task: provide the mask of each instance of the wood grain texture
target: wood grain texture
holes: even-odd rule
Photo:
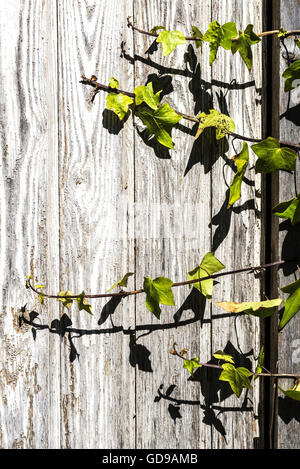
[[[56,11],[54,2],[13,1],[1,4],[0,39],[1,56],[0,67],[1,82],[0,111],[1,158],[1,346],[1,446],[5,448],[40,448],[56,446],[59,440],[59,379],[59,344],[46,335],[37,333],[35,340],[30,327],[19,323],[20,308],[27,303],[26,313],[27,319],[30,309],[42,313],[40,321],[49,322],[58,309],[55,305],[46,305],[42,312],[38,300],[25,290],[26,275],[31,274],[41,282],[50,282],[49,288],[57,288],[59,278],[52,275],[59,258],[58,220],[57,161],[57,126],[56,45]]]
[[[294,58],[300,59],[300,54],[295,47],[294,38],[289,38],[284,41],[286,49],[281,45],[279,52],[280,66],[279,72],[280,76],[279,111],[280,116],[279,131],[279,137],[285,141],[299,143],[299,117],[300,95],[299,88],[289,93],[284,93],[284,80],[281,75],[288,65],[286,60],[287,52]],[[278,401],[278,449],[295,449],[300,447],[299,443],[300,439],[299,421],[300,409],[299,403],[287,398],[279,390]],[[300,326],[298,314],[292,318],[279,335],[278,346],[278,364],[279,372],[300,373],[300,367],[299,351],[300,347]],[[299,246],[300,232],[299,225],[292,227],[287,220],[279,219],[279,255],[284,259],[289,259],[300,256]],[[278,17],[281,27],[292,29],[299,29],[299,24],[300,0],[279,1],[279,8]],[[298,158],[295,174],[291,174],[281,171],[279,177],[279,201],[289,200],[299,193],[300,183],[299,162]],[[279,288],[295,281],[298,277],[297,268],[288,266],[278,272]],[[284,389],[289,389],[293,383],[291,380],[280,380],[280,386]],[[286,300],[287,296],[280,292],[281,296]]]

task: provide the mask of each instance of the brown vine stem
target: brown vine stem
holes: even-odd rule
[[[152,33],[141,29],[133,25],[133,24],[130,20],[131,16],[127,17],[127,26],[132,28],[134,30],[141,33],[142,34],[153,37],[158,37],[159,34],[155,33]],[[255,34],[259,37],[262,37],[272,35],[278,35],[279,32],[280,34],[280,30],[274,30],[270,31],[266,31]],[[285,36],[298,35],[300,35],[300,30],[290,30],[285,33]],[[193,36],[185,36],[186,41],[187,40],[194,41],[198,41],[202,39],[201,37]],[[238,40],[238,37],[236,37],[231,39],[234,41]]]
[[[210,279],[215,279],[223,276],[230,275],[235,275],[240,273],[251,272],[260,272],[268,268],[285,264],[289,262],[296,262],[294,261],[287,261],[281,260],[274,262],[270,263],[261,265],[255,267],[251,266],[220,273],[205,276],[201,278],[173,283],[172,287],[176,287],[188,285],[192,285],[194,283],[198,283]],[[129,291],[125,291],[121,290],[116,293],[110,293],[90,294],[84,295],[85,298],[96,299],[94,298],[115,297],[124,297],[132,295],[136,295],[144,292],[144,289],[139,289],[137,290]],[[65,299],[74,299],[78,298],[82,294],[63,295],[59,295],[47,294],[37,290],[31,283],[29,278],[27,284],[31,290],[38,294],[42,294],[44,298]]]
[[[286,373],[270,373],[272,372],[264,373],[258,373],[252,372],[252,376],[266,377],[270,378],[285,379],[299,379],[300,375],[296,374]],[[198,362],[200,366],[212,368],[219,369],[223,371],[223,367],[220,365],[209,363],[202,362]],[[186,360],[186,358],[177,351],[176,348],[177,343],[174,343],[172,349],[170,353],[184,360]]]
[[[82,74],[82,79],[79,83],[86,85],[91,86],[95,89],[94,94],[101,90],[107,92],[112,92],[118,94],[123,94],[134,99],[135,98],[135,94],[131,92],[126,91],[116,88],[112,88],[106,85],[100,83],[95,80],[90,79],[83,75]],[[232,132],[228,132],[228,135],[241,140],[258,143],[264,139],[258,138],[254,138],[245,136]],[[196,123],[200,123],[198,118],[181,112],[173,108],[176,113],[181,116],[186,120]],[[300,150],[300,144],[295,144],[287,142],[281,140],[277,140],[280,145],[282,145],[294,148],[297,150]]]

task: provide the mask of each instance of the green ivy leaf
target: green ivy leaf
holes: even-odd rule
[[[195,138],[196,139],[198,138],[205,128],[210,127],[216,127],[216,139],[218,140],[224,137],[227,133],[235,131],[235,125],[233,121],[230,117],[223,114],[217,110],[213,109],[207,114],[204,112],[198,115],[197,118],[199,118],[199,124],[197,132]]]
[[[201,264],[190,271],[187,275],[188,280],[192,280],[205,277],[212,274],[216,273],[225,268],[225,266],[215,257],[213,252],[208,252],[203,258]],[[197,282],[190,285],[193,286],[201,292],[206,298],[211,299],[213,290],[213,279],[208,279],[201,282]]]
[[[184,361],[183,368],[188,370],[193,377],[193,375],[194,369],[203,366],[199,363],[199,359],[195,357],[196,358],[188,359],[187,359]]]
[[[171,136],[171,131],[174,125],[178,123],[182,118],[182,116],[180,116],[170,107],[168,103],[164,103],[155,110],[152,109],[147,106],[143,105],[139,106],[135,111],[136,115],[141,119],[144,125],[146,125],[151,135],[154,135],[160,143],[168,148],[173,149],[174,147]]]
[[[286,36],[287,30],[283,28],[279,28],[278,37],[281,38],[285,38]]]
[[[249,157],[248,144],[245,142],[243,142],[243,147],[240,153],[234,156],[233,158],[237,167],[237,171],[234,177],[230,186],[230,192],[229,199],[228,208],[233,205],[236,201],[240,199],[241,193],[241,188],[242,180],[249,162]]]
[[[197,48],[202,47],[202,41],[203,35],[199,29],[195,26],[192,26],[192,36],[194,37],[201,38],[201,40],[195,40],[196,49]]]
[[[268,137],[268,138],[258,143],[251,146],[252,149],[259,159],[256,162],[255,168],[256,172],[261,173],[268,173],[279,170],[294,171],[295,169],[297,154],[295,151],[287,147],[281,147],[278,141],[272,137]]]
[[[44,295],[41,293],[39,293],[38,296],[39,300],[42,305],[44,304]]]
[[[255,373],[259,374],[262,373],[262,367],[264,360],[264,349],[262,346],[258,357],[258,361],[256,366]],[[255,381],[258,377],[258,375],[257,374],[254,378]]]
[[[294,89],[300,85],[300,59],[295,61],[284,71],[282,75],[285,79],[285,83],[284,90],[286,92],[290,91]]]
[[[296,383],[292,388],[288,390],[283,390],[279,385],[278,387],[286,396],[294,400],[300,401],[300,380],[298,379]]]
[[[117,94],[118,93],[109,93],[106,99],[106,104],[108,109],[112,109],[119,118],[121,120],[123,120],[127,113],[129,109],[129,105],[133,103],[133,101],[130,97],[125,95],[121,93]]]
[[[295,44],[299,49],[300,47],[300,40],[299,39],[295,39]]]
[[[224,352],[224,351],[219,350],[213,354],[213,356],[214,358],[223,360],[230,363],[234,364],[234,361],[232,356]]]
[[[152,109],[155,110],[158,108],[161,90],[154,94],[152,82],[150,82],[145,86],[141,86],[137,87],[134,91],[135,97],[135,105],[139,105],[144,102]]]
[[[177,46],[181,44],[185,44],[186,40],[184,34],[181,32],[176,30],[172,31],[165,30],[160,32],[157,39],[156,40],[157,42],[162,44],[162,49],[164,57],[165,56],[171,53]]]
[[[229,382],[231,388],[236,395],[240,397],[243,388],[251,389],[251,386],[249,378],[252,374],[247,368],[241,367],[235,368],[235,366],[229,363],[226,363],[222,365],[223,370],[218,380]]]
[[[118,80],[113,77],[111,77],[109,81],[109,85],[107,85],[111,88],[119,88],[119,84]]]
[[[210,55],[209,62],[211,66],[216,59],[217,51],[220,46],[227,50],[231,49],[232,38],[237,36],[237,29],[235,23],[231,22],[224,24],[222,27],[217,20],[209,24],[208,29],[205,33],[202,38],[203,41],[208,41],[210,49]]]
[[[282,330],[285,326],[300,309],[300,279],[296,280],[296,281],[285,286],[280,289],[281,291],[290,295],[285,302],[284,308],[284,312],[279,325],[279,330]]]
[[[282,202],[275,206],[272,210],[274,214],[275,215],[281,218],[286,218],[291,220],[292,225],[294,225],[300,222],[300,195],[299,193],[296,197],[287,201]]]
[[[163,30],[167,29],[163,26],[154,26],[150,31],[150,33],[155,34],[158,32],[156,31]]]
[[[220,307],[226,311],[234,313],[241,313],[241,312],[261,318],[265,318],[272,315],[276,310],[278,306],[282,303],[282,299],[278,298],[278,299],[269,300],[257,302],[230,302],[224,301],[226,302],[219,302],[215,304]]]
[[[244,32],[240,31],[239,36],[236,40],[232,41],[231,50],[234,55],[238,50],[240,54],[246,65],[250,71],[252,67],[252,53],[251,46],[257,43],[261,40],[253,31],[253,25],[249,24],[246,28]]]
[[[87,301],[85,297],[85,292],[83,291],[77,298],[78,307],[80,311],[83,310],[87,311],[88,313],[92,315],[91,306]]]
[[[131,276],[135,274],[133,273],[126,273],[121,280],[120,280],[116,283],[108,290],[105,292],[107,293],[114,289],[114,288],[118,286],[121,287],[127,287],[128,279]]]
[[[143,288],[146,293],[146,305],[149,310],[159,319],[160,319],[161,310],[159,304],[170,305],[174,306],[175,304],[172,289],[173,282],[169,278],[163,277],[159,277],[153,280],[149,277],[144,277],[144,283]]]
[[[71,298],[58,298],[57,301],[61,301],[64,307],[66,307],[68,309],[70,308],[73,302],[73,299]],[[72,292],[67,290],[68,291],[60,291],[58,294],[58,296],[62,296],[62,297],[66,296],[70,296],[74,294]]]

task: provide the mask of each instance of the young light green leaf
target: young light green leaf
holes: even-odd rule
[[[237,36],[237,29],[235,23],[231,22],[224,24],[222,27],[217,20],[209,24],[208,29],[205,33],[202,38],[203,41],[209,41],[210,54],[209,62],[211,66],[216,58],[218,49],[221,45],[224,49],[230,50],[231,46],[232,38]]]
[[[171,131],[174,125],[179,122],[183,118],[180,116],[170,107],[168,103],[164,103],[155,110],[151,109],[147,106],[143,105],[139,106],[135,111],[136,115],[142,120],[143,124],[147,126],[150,134],[156,137],[157,141],[168,148],[173,149],[174,147],[171,136]]]
[[[165,56],[171,53],[177,46],[181,44],[185,44],[186,40],[184,35],[182,32],[178,31],[171,31],[165,30],[160,32],[157,39],[156,40],[157,42],[162,44],[162,49],[164,57]]]
[[[289,284],[285,286],[280,289],[281,291],[290,295],[285,302],[283,314],[279,326],[279,330],[282,330],[285,326],[300,309],[300,279],[296,280],[296,281]]]
[[[261,40],[253,31],[253,25],[249,24],[246,28],[244,32],[239,31],[239,36],[236,40],[232,41],[231,50],[234,55],[238,50],[240,54],[246,65],[250,71],[252,67],[252,53],[251,46],[257,43]]]
[[[58,298],[57,301],[61,301],[64,307],[65,307],[68,309],[70,308],[73,302],[73,299],[71,298]],[[62,297],[74,295],[73,294],[72,292],[67,290],[68,291],[60,291],[58,294],[58,296],[62,296]]]
[[[133,103],[133,101],[130,97],[125,95],[121,93],[117,94],[118,93],[109,93],[106,99],[107,107],[109,109],[113,110],[120,120],[123,120],[127,113],[129,109],[129,105]]]
[[[159,319],[160,319],[161,310],[159,304],[170,305],[174,306],[175,304],[172,289],[173,282],[169,278],[163,277],[159,277],[153,280],[149,277],[144,277],[144,283],[143,288],[146,293],[146,305],[149,310]]]
[[[39,300],[42,305],[44,304],[44,295],[41,293],[39,293],[38,296]]]
[[[224,137],[227,133],[235,131],[235,125],[233,121],[230,117],[223,114],[217,110],[211,109],[207,115],[204,111],[196,117],[199,118],[199,126],[195,138],[196,140],[206,127],[216,127],[216,139],[218,140]]]
[[[269,300],[257,302],[226,302],[228,301],[222,302],[217,302],[216,305],[220,307],[226,311],[234,313],[244,313],[258,317],[265,318],[272,315],[276,310],[278,306],[282,303],[282,299],[278,298],[278,299]]]
[[[144,102],[152,109],[155,110],[158,108],[161,90],[154,94],[152,82],[150,82],[145,86],[141,86],[137,87],[134,91],[135,97],[135,105],[139,105]]]
[[[202,42],[203,35],[199,29],[195,26],[192,26],[192,32],[193,32],[192,36],[195,37],[200,38],[200,40],[195,40],[196,49],[197,48],[202,47]]]
[[[226,363],[222,365],[223,370],[218,380],[224,381],[228,381],[234,393],[239,397],[240,397],[243,388],[251,389],[251,386],[249,378],[253,373],[246,368],[242,367],[235,368],[235,366],[229,363]]]
[[[257,173],[268,173],[279,170],[294,171],[295,169],[297,154],[295,151],[287,147],[281,147],[279,142],[272,137],[268,137],[268,138],[258,143],[251,146],[252,149],[259,159],[256,162],[255,169]]]
[[[278,36],[279,38],[283,38],[286,37],[287,30],[283,28],[279,28]]]
[[[194,369],[197,368],[198,368],[202,366],[199,362],[199,359],[195,357],[196,358],[188,359],[187,359],[184,361],[183,368],[188,370],[193,377]]]
[[[127,287],[128,279],[131,276],[135,274],[133,273],[126,273],[123,277],[122,279],[117,282],[108,290],[105,292],[107,293],[114,289],[114,288],[118,286],[121,287]]]
[[[163,26],[154,26],[150,31],[150,33],[155,34],[158,32],[156,31],[163,30],[167,29]]]
[[[234,364],[234,361],[232,356],[224,352],[224,351],[219,350],[213,354],[213,357],[217,358],[215,359],[220,359],[230,363]]]
[[[259,374],[262,372],[262,367],[264,360],[264,350],[263,345],[260,350],[257,363],[255,371],[256,374]],[[255,381],[258,377],[258,375],[256,375],[254,378]]]
[[[298,223],[300,223],[300,195],[299,193],[296,197],[287,201],[282,202],[275,206],[272,210],[274,214],[275,215],[281,218],[286,218],[291,220],[292,225],[294,225]]]
[[[234,204],[240,198],[241,192],[241,188],[242,180],[249,162],[249,157],[248,144],[245,142],[243,142],[243,147],[240,153],[234,156],[233,158],[237,167],[237,171],[234,177],[230,186],[230,192],[229,197],[228,208]]]
[[[107,85],[111,88],[119,88],[119,84],[118,80],[113,77],[111,77],[109,81],[109,85]]]
[[[299,401],[300,401],[300,379],[298,379],[296,383],[292,388],[288,390],[283,390],[279,385],[278,387],[286,396],[294,400]]]
[[[290,91],[294,89],[300,85],[300,58],[299,60],[295,60],[282,74],[283,78],[285,78],[285,82],[284,91],[286,92]]]
[[[208,252],[203,258],[200,265],[196,267],[187,274],[188,280],[193,280],[205,277],[212,274],[216,273],[225,268],[225,266],[215,257],[213,252]],[[200,291],[206,298],[211,299],[213,290],[213,279],[208,279],[201,282],[197,282],[190,284]]]
[[[88,313],[92,315],[91,306],[87,301],[85,297],[85,292],[83,291],[77,298],[78,307],[80,311],[83,310],[87,311]]]

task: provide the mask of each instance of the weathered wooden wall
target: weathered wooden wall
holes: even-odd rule
[[[188,33],[194,24],[204,31],[212,20],[234,21],[242,28],[252,22],[256,31],[263,30],[262,1],[168,0],[13,0],[1,3],[0,33],[1,247],[1,317],[0,446],[4,448],[250,448],[263,445],[262,414],[258,379],[252,391],[237,398],[226,384],[216,381],[216,374],[201,368],[191,381],[181,362],[169,353],[174,341],[202,360],[209,360],[215,351],[224,348],[242,364],[250,366],[259,349],[260,327],[258,319],[246,316],[234,318],[208,302],[204,303],[194,290],[179,287],[174,293],[177,307],[163,307],[161,322],[146,309],[143,296],[125,298],[121,301],[92,300],[93,316],[77,311],[75,304],[67,314],[57,302],[48,300],[42,308],[37,298],[24,289],[26,275],[32,274],[52,292],[68,289],[72,291],[103,292],[126,272],[137,272],[129,281],[129,286],[142,287],[143,275],[171,277],[175,281],[184,280],[187,272],[198,264],[206,252],[213,250],[228,269],[259,263],[262,259],[261,226],[261,177],[250,170],[240,202],[227,211],[228,187],[234,174],[229,160],[235,153],[233,146],[216,148],[205,138],[194,141],[190,125],[184,121],[172,132],[176,150],[165,151],[148,141],[138,121],[128,119],[122,127],[106,108],[106,93],[98,93],[94,104],[90,104],[90,90],[79,84],[80,76],[96,74],[100,82],[107,83],[112,75],[119,80],[121,88],[130,91],[152,79],[167,91],[163,99],[189,115],[215,107],[231,115],[240,134],[258,137],[262,136],[262,47],[254,48],[253,72],[249,73],[239,57],[222,50],[212,68],[208,64],[209,47],[206,43],[201,54],[192,43],[178,48],[164,59],[160,47],[150,55],[151,38],[133,32],[127,26],[127,15],[144,30],[159,24]],[[225,277],[215,289],[214,301],[229,300],[241,301],[260,299],[260,280],[243,274],[237,279]],[[33,327],[19,323],[20,307],[26,304],[27,319],[33,319],[32,311],[38,311]]]

